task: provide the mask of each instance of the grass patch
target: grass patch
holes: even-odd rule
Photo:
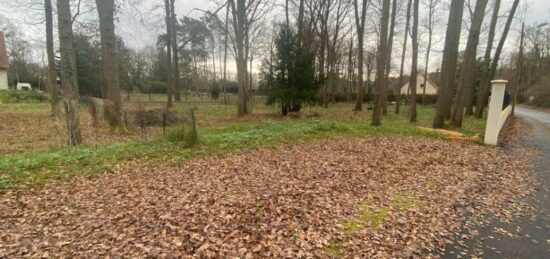
[[[0,189],[19,187],[25,188],[44,184],[51,180],[66,179],[76,175],[93,175],[103,172],[110,172],[118,164],[140,158],[142,162],[169,162],[178,163],[192,157],[214,155],[263,147],[272,147],[290,143],[303,143],[321,139],[343,137],[357,137],[383,135],[417,136],[437,138],[443,138],[438,133],[419,130],[417,125],[429,124],[433,115],[433,108],[420,106],[418,110],[419,122],[415,124],[408,124],[406,106],[400,116],[390,113],[383,118],[383,125],[376,127],[370,125],[370,112],[353,113],[349,104],[338,104],[329,109],[325,109],[317,107],[305,109],[301,118],[282,117],[275,113],[276,108],[262,105],[254,106],[255,115],[242,118],[235,117],[236,110],[234,106],[223,105],[214,103],[206,103],[196,109],[197,127],[200,132],[199,136],[191,136],[185,133],[185,128],[168,128],[168,142],[159,137],[152,140],[143,140],[137,139],[99,147],[83,146],[76,148],[64,148],[5,155],[0,155]],[[9,106],[12,111],[17,111],[20,107],[22,113],[48,110],[48,104],[14,104]],[[465,122],[465,129],[477,132],[485,125],[480,122]],[[184,103],[176,105],[175,110],[187,110],[196,103]],[[305,116],[309,112],[321,113],[320,117]],[[155,107],[163,103],[152,103],[147,107]]]
[[[331,245],[323,248],[322,249],[321,253],[329,257],[339,257],[345,254],[346,253],[346,249],[344,247],[337,245]]]
[[[367,205],[364,201],[360,201],[359,206],[359,213],[354,217],[343,222],[343,229],[345,234],[349,236],[353,235],[357,231],[365,228],[369,226],[376,228],[380,226],[383,222],[387,216],[388,208],[379,208],[375,210],[369,209]]]

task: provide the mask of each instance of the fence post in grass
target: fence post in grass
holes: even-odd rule
[[[124,121],[126,129],[128,129],[128,120],[127,113],[128,112],[124,111]]]
[[[167,118],[167,113],[165,112],[164,111],[162,115],[163,131],[163,137],[167,136],[166,135]]]
[[[498,137],[501,129],[510,113],[511,107],[509,106],[503,108],[504,99],[505,95],[505,88],[508,81],[504,80],[495,80],[491,82],[492,86],[490,101],[488,108],[488,115],[484,143],[487,145],[497,145]]]

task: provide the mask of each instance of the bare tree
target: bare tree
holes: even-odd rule
[[[167,55],[166,60],[166,66],[167,88],[167,107],[169,108],[173,106],[173,96],[174,80],[172,68],[172,30],[171,7],[171,0],[164,0],[165,14],[166,32],[167,30],[166,37],[166,50],[167,48],[166,55]],[[174,51],[178,51],[175,48]]]
[[[78,88],[75,55],[73,43],[73,35],[71,10],[69,0],[57,0],[58,25],[60,45],[61,63],[61,80],[62,84],[65,107],[67,114],[67,126],[69,135],[68,142],[70,146],[76,146],[82,142],[82,138],[80,126],[79,115]]]
[[[475,115],[477,118],[481,118],[488,98],[489,92],[489,81],[494,77],[502,51],[505,42],[512,22],[520,0],[514,0],[512,7],[509,14],[498,45],[495,51],[494,56],[492,60],[491,66],[488,71],[488,78],[483,78],[481,84]]]
[[[383,0],[382,11],[380,26],[380,34],[378,50],[377,61],[376,95],[373,112],[372,119],[372,125],[377,126],[381,124],[381,115],[384,103],[383,99],[387,97],[384,94],[384,88],[387,83],[388,78],[386,76],[386,62],[389,62],[388,57],[388,27],[390,12],[390,0]]]
[[[340,41],[342,24],[344,20],[345,16],[349,9],[349,2],[342,0],[336,0],[336,14],[333,22],[334,26],[333,30],[331,37],[327,37],[328,43],[328,74],[328,84],[331,89],[331,96],[332,102],[334,102],[336,89],[336,83],[338,76],[336,69],[338,57],[338,44]],[[325,107],[328,107],[328,99],[325,94]]]
[[[476,55],[479,39],[480,30],[488,1],[489,0],[477,0],[472,20],[470,27],[468,39],[465,52],[461,75],[459,79],[459,84],[457,93],[454,102],[454,108],[451,122],[455,126],[462,127],[462,124],[464,112],[464,105],[466,97],[475,81]]]
[[[59,91],[57,83],[57,75],[55,61],[54,41],[53,30],[53,16],[52,5],[51,0],[44,0],[45,15],[46,23],[46,48],[48,63],[48,89],[51,95],[51,100],[52,116],[56,116],[60,114],[59,107]]]
[[[364,58],[364,36],[366,15],[368,0],[363,0],[362,2],[361,9],[359,9],[358,0],[354,0],[355,21],[358,40],[358,47],[357,45],[358,53],[358,59],[357,57],[358,67],[357,94],[355,107],[354,110],[357,111],[362,111],[363,96],[364,92],[363,87],[364,82],[363,78],[364,74],[363,66]]]
[[[247,64],[248,56],[246,52],[247,36],[251,27],[261,15],[262,8],[265,7],[265,0],[228,0],[231,9],[233,29],[234,35],[233,39],[235,43],[235,55],[237,70],[237,74],[238,92],[239,96],[238,101],[238,116],[244,116],[248,114],[248,93],[247,89],[248,81],[248,73],[249,73]]]
[[[180,77],[179,60],[179,56],[176,27],[177,29],[177,17],[175,11],[175,0],[170,0],[170,25],[172,31],[170,37],[171,44],[173,51],[172,55],[173,73],[173,84],[172,88],[174,96],[176,102],[181,102],[180,89]]]
[[[412,0],[408,0],[406,15],[406,24],[405,28],[404,35],[401,57],[401,61],[399,77],[399,81],[398,83],[399,87],[403,86],[403,82],[404,64],[406,53],[407,46],[407,42],[409,31],[410,14],[412,2]],[[401,93],[401,87],[397,96],[397,100],[395,110],[395,114],[399,114],[400,113]]]
[[[436,109],[436,114],[433,123],[433,128],[443,128],[445,119],[450,116],[450,112],[452,101],[452,94],[454,91],[456,72],[456,67],[458,55],[458,48],[460,40],[461,29],[464,4],[464,0],[452,0],[450,10],[448,24],[446,32],[445,43],[443,53],[443,57],[441,69],[440,84]]]
[[[104,99],[111,101],[114,109],[106,109],[106,114],[108,117],[111,126],[121,126],[121,121],[122,107],[119,80],[117,51],[115,31],[114,20],[114,0],[96,0],[97,8],[99,17],[101,41],[102,84],[101,91]]]
[[[224,104],[227,104],[227,62],[228,48],[229,40],[228,42],[229,30],[229,21],[230,5],[227,5],[225,20],[224,29],[224,49],[223,64],[224,62],[223,69],[223,74],[222,91],[224,95]]]
[[[388,42],[388,51],[387,49],[388,54],[386,58],[386,70],[385,74],[386,80],[384,80],[383,92],[383,107],[382,114],[385,115],[387,114],[387,106],[388,98],[387,98],[389,87],[389,80],[391,69],[391,64],[393,45],[393,40],[395,32],[395,27],[397,11],[397,0],[393,0],[392,4],[392,8],[390,22]]]
[[[519,88],[522,83],[523,70],[524,48],[525,28],[525,24],[523,21],[522,24],[520,38],[520,44],[518,58],[516,72],[516,80],[514,86],[514,88],[512,100],[512,115],[515,115],[515,108],[517,103],[518,91]]]
[[[441,1],[442,0],[428,0],[427,4],[426,4],[428,8],[428,20],[426,25],[425,26],[428,31],[428,42],[427,46],[425,64],[424,71],[424,75],[422,99],[422,105],[425,105],[426,99],[426,87],[428,75],[428,68],[430,55],[432,44],[432,40],[434,25],[435,24],[434,19],[434,15],[436,10],[437,4],[438,6]]]
[[[417,82],[417,78],[418,70],[417,72],[418,60],[418,29],[419,7],[419,0],[414,0],[413,15],[413,22],[411,38],[412,46],[412,58],[411,73],[409,81],[410,94],[409,107],[409,120],[412,124],[417,121],[416,100],[416,96],[417,88],[416,90]]]

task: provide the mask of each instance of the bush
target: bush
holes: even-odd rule
[[[38,103],[49,102],[51,97],[45,93],[41,92],[32,90],[33,91],[0,91],[0,102],[5,103]]]
[[[166,135],[166,139],[171,142],[182,143],[187,147],[190,147],[195,146],[198,142],[198,138],[195,130],[193,129],[187,129],[184,127],[180,125],[177,126],[170,129],[169,129]]]
[[[425,105],[435,105],[437,102],[437,95],[429,95],[427,94],[425,98]],[[409,99],[407,95],[403,94],[401,96],[401,101],[407,103],[409,102]],[[417,102],[417,104],[422,104],[422,94],[420,94],[416,96]]]
[[[168,88],[166,83],[165,82],[157,81],[151,81],[147,83],[145,88],[146,88],[145,92],[155,94],[167,94],[167,90]]]
[[[219,83],[215,82],[212,82],[210,86],[210,97],[215,100],[217,100],[219,98],[221,91],[221,89]]]
[[[168,125],[178,123],[176,122],[181,122],[186,121],[179,117],[175,111],[160,109],[154,109],[152,110],[140,110],[133,112],[131,112],[130,117],[131,115],[135,124],[141,127],[142,126],[146,127],[151,126],[163,126],[163,113],[166,113],[167,118],[166,121]]]

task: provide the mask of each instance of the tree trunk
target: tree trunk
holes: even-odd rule
[[[488,98],[489,92],[490,91],[489,86],[490,80],[494,78],[494,75],[497,69],[499,59],[510,28],[512,22],[520,0],[514,0],[512,7],[507,20],[498,45],[493,58],[491,66],[489,69],[487,78],[482,78],[482,80],[485,79],[485,81],[481,83],[483,87],[480,90],[479,97],[476,109],[476,114],[474,115],[478,118],[482,118],[484,109]]]
[[[114,0],[96,0],[100,24],[101,46],[102,80],[103,98],[112,102],[114,106],[112,109],[107,109],[105,114],[109,122],[112,127],[118,127],[121,125],[122,107],[119,80],[116,40],[114,22]]]
[[[458,49],[460,38],[463,12],[464,0],[452,0],[450,10],[448,24],[446,33],[441,72],[441,80],[436,109],[436,114],[433,123],[433,128],[443,128],[445,120],[450,112],[452,101],[452,94],[454,90],[456,73],[456,68],[458,53]]]
[[[349,45],[348,62],[348,66],[347,79],[348,89],[346,99],[347,102],[351,101],[350,100],[350,96],[352,89],[351,90],[352,87],[351,86],[353,82],[353,74],[354,70],[353,61],[353,37],[350,41]]]
[[[491,55],[495,34],[496,27],[498,19],[499,11],[501,0],[495,0],[493,8],[493,12],[490,24],[486,48],[485,50],[484,59],[482,67],[482,74],[480,80],[480,84],[478,94],[482,91],[483,88],[488,86],[483,85],[489,80],[489,71]],[[466,115],[474,115],[473,108],[475,89],[472,87],[467,96],[466,101]],[[483,112],[481,112],[482,117]],[[479,95],[478,98],[479,101]]]
[[[376,95],[372,118],[372,125],[377,126],[381,124],[381,115],[384,103],[384,98],[388,98],[383,94],[385,93],[384,88],[387,84],[386,69],[386,64],[388,56],[388,27],[390,12],[390,0],[383,0],[382,12],[380,30],[380,36],[378,49],[377,62]]]
[[[410,94],[409,107],[409,121],[414,124],[417,120],[416,101],[417,84],[418,64],[418,29],[419,7],[419,0],[414,0],[413,15],[413,22],[411,39],[412,45],[412,52],[411,73],[409,81]]]
[[[78,86],[75,55],[73,43],[73,35],[71,10],[69,0],[57,0],[58,25],[61,60],[61,78],[65,105],[68,133],[68,142],[70,146],[75,146],[82,143],[82,138],[80,126],[79,115]]]
[[[173,106],[172,102],[173,96],[173,92],[174,84],[172,66],[172,48],[171,43],[172,31],[171,27],[172,27],[170,6],[171,6],[170,0],[165,0],[165,20],[167,33],[166,36],[166,41],[167,55],[166,59],[167,93],[167,109]]]
[[[388,52],[386,63],[386,70],[385,74],[386,80],[385,79],[383,90],[384,90],[383,97],[383,107],[382,114],[385,115],[387,114],[387,109],[389,85],[389,80],[391,69],[391,61],[393,46],[393,42],[395,27],[395,23],[397,11],[397,0],[393,0],[392,4],[391,19],[389,32],[388,43],[388,48],[387,52]]]
[[[432,42],[433,28],[433,17],[436,5],[436,4],[435,0],[430,0],[429,2],[428,19],[428,41],[426,54],[425,67],[423,85],[424,85],[423,89],[422,98],[422,105],[425,105],[426,99],[426,93],[428,74],[428,68],[431,49]]]
[[[47,81],[48,89],[51,95],[51,102],[52,116],[60,115],[59,104],[59,91],[57,83],[57,74],[56,69],[54,47],[53,24],[53,16],[51,0],[45,0],[44,2],[46,23],[46,42],[48,65],[48,79]]]
[[[227,104],[227,72],[227,64],[228,44],[228,32],[229,15],[230,7],[229,5],[227,6],[225,22],[224,43],[223,71],[223,78],[222,89],[224,96],[224,104]]]
[[[247,61],[245,55],[245,43],[248,20],[247,22],[246,8],[247,8],[245,0],[236,0],[237,2],[235,5],[235,0],[228,0],[232,8],[235,36],[236,50],[236,60],[238,84],[238,116],[244,116],[248,114],[247,77],[248,73],[247,68]]]
[[[512,115],[515,115],[515,110],[517,102],[517,100],[518,90],[522,82],[523,67],[524,43],[525,32],[524,31],[525,27],[525,23],[523,22],[522,21],[522,26],[520,38],[520,47],[516,71],[516,81],[514,87],[513,95],[512,100]]]
[[[181,102],[181,93],[180,95],[181,90],[180,81],[179,60],[179,56],[177,40],[177,17],[175,13],[175,0],[170,0],[170,5],[171,29],[172,31],[170,39],[171,39],[171,45],[173,49],[173,59],[172,63],[173,67],[173,75],[174,81],[173,90],[174,98],[176,102]]]
[[[368,0],[363,0],[362,7],[359,11],[358,0],[354,0],[355,19],[358,41],[358,60],[357,58],[358,66],[357,94],[356,101],[354,111],[361,111],[362,109],[363,97],[364,93],[363,86],[364,82],[363,77],[364,71],[363,67],[364,57],[364,34],[366,14]]]
[[[452,119],[452,124],[457,127],[462,127],[465,100],[467,95],[472,87],[472,85],[475,81],[476,67],[476,55],[479,39],[480,30],[485,12],[486,7],[488,0],[478,0],[476,4],[469,33],[468,39],[464,56],[462,71],[459,81],[459,87],[456,95]]]
[[[401,93],[401,87],[403,87],[403,83],[404,63],[406,54],[408,34],[409,33],[410,11],[412,3],[412,0],[409,0],[407,5],[406,22],[404,37],[404,44],[403,42],[401,61],[399,77],[399,82],[398,84],[400,88],[397,96],[397,100],[395,110],[395,114],[399,114],[400,113]]]

